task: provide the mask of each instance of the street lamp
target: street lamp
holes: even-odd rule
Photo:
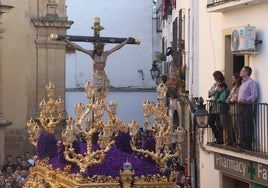
[[[191,110],[194,114],[194,121],[197,127],[200,128],[207,128],[208,126],[208,120],[209,114],[207,110],[206,111],[206,106],[204,103],[203,105],[204,101],[202,97],[198,97],[200,98],[192,98],[190,108],[191,106]]]
[[[204,129],[202,128],[207,128],[208,126],[208,120],[209,114],[205,107],[203,98],[201,97],[196,97],[191,99],[190,104],[191,115],[193,123],[191,124],[190,128],[192,133],[194,134],[189,137],[191,138],[189,142],[190,147],[189,156],[191,163],[191,168],[189,169],[191,177],[191,185],[195,187],[197,187],[197,183],[198,181],[196,175],[198,170],[197,167],[197,154],[196,145],[199,144],[202,149],[203,141]],[[195,126],[200,129],[199,130],[199,141],[196,140],[197,136],[196,128],[193,126]]]
[[[152,79],[158,78],[160,74],[160,71],[157,65],[156,66],[156,61],[154,61],[152,65],[152,67],[150,71],[151,73]]]
[[[207,128],[208,126],[208,122],[209,114],[205,107],[207,106],[204,103],[203,105],[204,101],[202,97],[199,98],[198,98],[196,106],[196,110],[194,114],[195,121],[198,128]]]

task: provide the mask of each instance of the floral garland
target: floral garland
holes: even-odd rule
[[[179,90],[184,91],[185,89],[185,73],[186,67],[185,65],[177,66],[173,65],[171,73],[169,77],[169,78],[166,83],[165,83],[168,89],[167,92],[167,96],[173,98],[178,98],[180,95]]]

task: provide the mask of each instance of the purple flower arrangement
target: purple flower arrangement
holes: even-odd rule
[[[120,170],[123,170],[123,164],[127,161],[131,163],[136,176],[139,176],[153,174],[161,174],[159,169],[152,160],[147,160],[141,159],[134,155],[132,150],[130,146],[130,142],[131,138],[129,134],[120,132],[115,139],[115,144],[106,154],[105,161],[101,164],[97,164],[90,167],[84,174],[85,177],[91,177],[95,175],[100,175],[111,176],[115,178],[119,176]],[[57,147],[56,144],[56,139],[54,135],[48,133],[44,133],[39,136],[37,147],[37,155],[39,159],[50,158],[49,162],[55,170],[56,168],[63,169],[67,164],[72,165],[71,173],[79,173],[80,170],[78,166],[70,163],[66,161],[63,155],[64,148],[63,146]],[[76,141],[72,144],[77,153],[86,153],[86,143]],[[149,137],[146,141],[143,147],[149,151],[153,151],[155,146],[155,141],[153,137]],[[94,151],[100,149],[98,145],[94,145],[92,149]]]
[[[128,133],[120,132],[119,133],[115,139],[115,144],[117,148],[123,152],[125,152],[131,154],[133,153],[133,151],[130,146],[131,137]]]
[[[155,152],[155,147],[156,143],[154,138],[152,137],[147,137],[145,142],[142,146],[143,151],[144,150],[147,150],[153,152]],[[155,163],[151,157],[149,156],[148,156],[144,158],[144,160],[150,163],[155,164]]]
[[[49,133],[42,133],[39,137],[37,143],[36,151],[38,158],[42,160],[43,159],[48,158],[46,157],[52,158],[56,156],[57,154],[57,148],[56,143],[57,141],[54,135]]]

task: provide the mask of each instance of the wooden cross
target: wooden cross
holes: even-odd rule
[[[84,42],[94,42],[94,48],[96,44],[101,43],[120,43],[124,42],[127,38],[108,37],[100,37],[100,31],[104,29],[105,28],[100,25],[100,19],[101,18],[98,17],[94,18],[94,25],[90,28],[94,30],[94,36],[83,36],[69,35],[51,34],[50,37],[53,40],[63,40],[64,38],[68,38],[69,41]],[[131,38],[130,39],[127,43],[128,44],[140,44],[140,40],[139,39]]]

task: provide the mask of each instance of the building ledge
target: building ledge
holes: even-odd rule
[[[8,120],[4,119],[0,119],[0,127],[6,127],[12,124],[12,122]]]
[[[118,87],[110,86],[109,92],[156,92],[156,87],[150,87],[146,88],[142,87]],[[75,88],[66,88],[66,91],[69,92],[83,92],[84,90],[84,88],[82,87],[79,87]]]
[[[212,143],[208,143],[202,148],[207,151],[212,152],[224,154],[241,158],[254,161],[260,161],[260,159],[264,159],[262,160],[267,162],[264,163],[268,164],[267,155],[252,151],[242,149],[234,147],[222,145]]]
[[[60,20],[59,18],[59,20],[43,19],[37,19],[33,18],[32,20],[33,24],[37,27],[54,27],[65,28],[69,29],[73,23],[73,21],[64,20]]]
[[[268,3],[268,0],[208,0],[207,7],[207,11],[210,12],[223,12],[221,13],[228,11],[236,9],[239,9],[244,8],[258,4],[264,3]]]
[[[1,1],[0,3],[0,14],[7,13],[11,10],[9,9],[15,8],[13,6],[5,5],[1,5]]]

